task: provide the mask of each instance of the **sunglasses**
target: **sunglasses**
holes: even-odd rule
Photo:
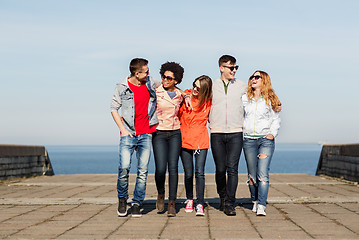
[[[168,80],[166,81],[170,81],[174,80],[174,78],[170,76],[167,76],[163,75],[162,78]]]
[[[193,84],[193,88],[194,90],[197,89],[195,90],[200,91],[200,87],[198,87],[194,82]]]
[[[249,79],[253,80],[253,79],[257,80],[261,78],[261,76],[257,76],[259,75],[255,76],[251,76],[251,78]]]
[[[222,66],[230,69],[230,71],[234,71],[234,69],[238,70],[239,66],[237,65],[235,66]]]

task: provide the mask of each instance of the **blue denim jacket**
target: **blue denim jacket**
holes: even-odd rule
[[[132,91],[128,85],[128,77],[126,77],[125,81],[116,85],[115,91],[112,99],[111,106],[111,112],[120,110],[120,116],[122,116],[124,121],[124,125],[126,129],[134,135],[135,133],[135,112],[134,99],[134,95]],[[156,96],[155,91],[156,87],[154,81],[149,75],[146,80],[146,86],[149,92],[150,96],[150,100],[148,105],[149,125],[151,126],[157,124],[158,120],[156,112]]]

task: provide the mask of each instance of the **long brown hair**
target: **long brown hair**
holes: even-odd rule
[[[254,90],[251,86],[251,80],[255,73],[259,72],[262,79],[261,89],[261,93],[264,99],[267,105],[271,106],[274,111],[278,106],[281,106],[281,103],[279,99],[276,94],[275,94],[271,84],[271,80],[269,76],[266,72],[258,70],[256,70],[250,77],[248,81],[248,85],[247,96],[250,101],[254,98]]]
[[[198,79],[200,86],[199,94],[198,96],[199,102],[197,107],[200,109],[202,109],[206,103],[212,99],[212,80],[209,76],[203,75],[194,80],[193,85]]]

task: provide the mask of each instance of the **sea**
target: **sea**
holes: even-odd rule
[[[76,146],[59,146],[51,145],[46,146],[55,174],[116,174],[118,171],[118,145]],[[270,173],[303,173],[315,175],[322,147],[320,144],[312,143],[276,143],[276,148],[271,162]],[[206,162],[205,173],[215,173],[215,166],[211,151],[209,149]],[[239,167],[239,173],[247,173],[247,169],[245,159],[242,151]],[[149,173],[154,173],[155,167],[152,152],[149,164]],[[136,173],[137,160],[134,157],[131,164],[131,173]],[[179,173],[183,173],[183,168],[181,160],[179,158]]]

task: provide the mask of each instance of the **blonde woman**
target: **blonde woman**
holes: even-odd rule
[[[244,137],[243,148],[247,164],[249,189],[253,206],[252,212],[256,212],[257,216],[266,216],[266,203],[269,187],[269,172],[271,160],[275,149],[275,138],[277,137],[280,124],[280,120],[279,113],[274,110],[281,106],[281,104],[271,85],[271,80],[269,76],[266,72],[257,70],[251,76],[248,81],[248,89],[246,94],[242,96],[244,111],[244,122],[243,131]]]

